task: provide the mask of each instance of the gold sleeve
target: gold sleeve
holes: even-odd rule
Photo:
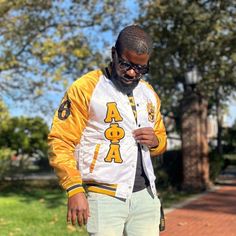
[[[167,144],[167,138],[166,131],[163,120],[161,114],[160,110],[161,104],[161,102],[157,94],[155,93],[156,98],[157,102],[156,113],[156,118],[154,128],[155,133],[159,143],[157,147],[153,148],[150,149],[150,153],[152,157],[158,156],[159,155],[165,152]]]
[[[68,90],[65,95],[58,110],[56,112],[54,116],[51,130],[48,136],[48,141],[50,150],[49,153],[49,163],[54,169],[59,180],[59,184],[68,192],[68,196],[72,196],[77,193],[85,191],[82,185],[81,175],[77,167],[77,161],[74,154],[76,146],[80,143],[81,136],[83,131],[86,126],[89,116],[88,112],[90,100],[91,95],[94,88],[99,75],[97,74],[90,74],[90,79],[88,75],[85,79],[82,77],[72,84],[72,85]]]

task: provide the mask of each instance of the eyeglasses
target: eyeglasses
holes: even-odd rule
[[[117,53],[119,66],[122,71],[126,72],[131,69],[133,69],[137,74],[142,75],[147,74],[149,71],[149,63],[146,65],[140,65],[129,62],[125,60],[120,56]]]

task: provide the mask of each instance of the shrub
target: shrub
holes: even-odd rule
[[[181,150],[169,150],[171,151],[166,151],[163,155],[163,156],[155,158],[153,161],[155,173],[157,177],[157,185],[158,189],[177,188],[181,187],[182,177],[182,163]]]
[[[209,166],[210,179],[214,182],[219,175],[223,168],[225,164],[224,161],[223,157],[214,150],[213,151],[209,153],[209,162],[210,168]]]
[[[2,146],[0,154],[0,179],[1,179],[8,174],[11,170],[12,160],[13,155],[14,157],[14,151],[12,151],[12,150],[8,148],[3,148]]]

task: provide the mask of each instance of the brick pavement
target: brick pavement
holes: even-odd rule
[[[162,236],[228,236],[236,236],[236,175],[230,175],[221,177],[221,184],[216,190],[212,191],[200,196],[196,199],[188,203],[182,207],[174,210],[166,214],[166,230],[159,235]]]

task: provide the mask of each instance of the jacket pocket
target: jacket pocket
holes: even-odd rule
[[[96,162],[98,157],[99,151],[101,144],[97,144],[95,147],[95,149],[92,161],[90,167],[90,173],[92,173],[95,167]]]

